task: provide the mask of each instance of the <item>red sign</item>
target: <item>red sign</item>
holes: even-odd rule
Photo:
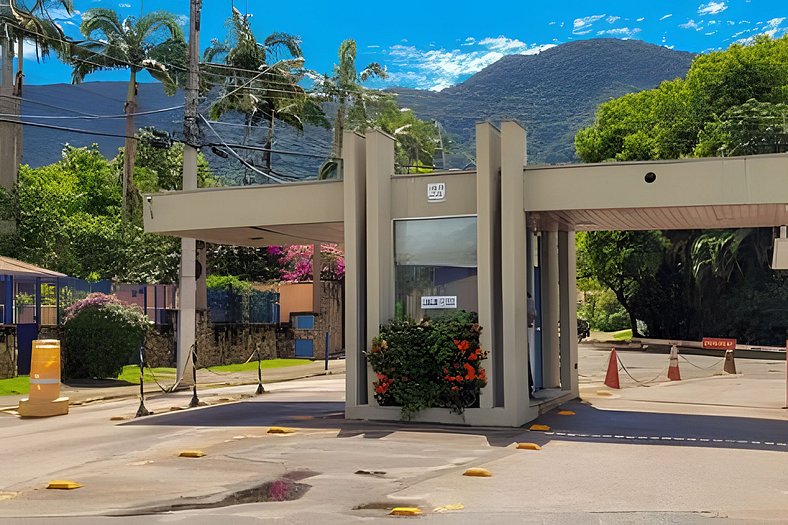
[[[734,350],[736,346],[736,339],[716,338],[702,338],[702,349],[727,350]]]

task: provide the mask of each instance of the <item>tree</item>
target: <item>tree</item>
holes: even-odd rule
[[[153,144],[155,130],[149,129],[140,129],[137,134],[139,141],[136,153],[134,181],[134,185],[142,193],[152,193],[164,190],[182,190],[183,174],[183,143],[178,142],[172,143],[168,148],[160,148]],[[203,188],[221,186],[220,182],[213,174],[204,155],[200,153],[197,160],[198,172],[198,187]]]
[[[302,132],[306,123],[325,124],[325,119],[319,106],[299,84],[304,75],[302,55],[299,38],[285,33],[273,33],[259,43],[250,24],[250,17],[233,8],[229,22],[230,32],[227,42],[214,41],[204,54],[204,69],[209,77],[219,77],[224,79],[218,99],[210,106],[210,119],[217,120],[229,112],[240,112],[244,117],[244,129],[243,145],[248,144],[253,130],[264,123],[267,127],[267,136],[263,147],[262,162],[263,170],[267,173],[272,173],[272,153],[275,123],[278,119]],[[223,67],[211,66],[216,62],[221,62]]]
[[[652,279],[660,264],[663,251],[663,242],[659,232],[588,232],[578,234],[578,274],[583,278],[593,278],[612,290],[621,306],[627,311],[633,335],[639,335],[636,312],[632,305],[632,300],[643,284]]]
[[[141,212],[129,220],[121,220],[122,196],[118,162],[104,159],[96,147],[88,148],[65,147],[61,161],[41,168],[22,166],[14,193],[1,192],[0,214],[4,220],[13,220],[18,224],[15,232],[0,236],[0,253],[83,279],[110,279],[121,282],[172,283],[178,278],[178,239],[144,233]]]
[[[762,35],[748,45],[734,44],[726,50],[700,55],[694,60],[686,78],[662,83],[658,88],[607,101],[598,107],[594,123],[576,134],[575,141],[578,156],[586,162],[742,155],[783,152],[788,150],[788,70],[788,35],[776,40]],[[638,319],[646,321],[651,336],[692,339],[707,335],[730,336],[755,344],[781,344],[788,329],[784,314],[788,307],[788,277],[769,268],[773,231],[769,228],[742,230],[652,232],[663,244],[660,260],[651,278],[632,280],[637,286],[623,305]],[[600,259],[594,261],[607,275],[597,275],[604,286],[623,288],[614,254],[610,254],[612,267],[604,268]],[[630,238],[627,249],[637,249],[639,241]]]
[[[409,173],[412,168],[428,170],[433,166],[435,153],[440,137],[439,130],[433,123],[421,120],[416,117],[412,110],[399,108],[392,97],[379,97],[367,103],[367,120],[353,123],[353,131],[364,132],[370,127],[379,129],[391,135],[396,139],[395,146],[395,160],[399,172]]]
[[[334,125],[334,134],[332,152],[332,158],[337,159],[341,158],[342,149],[343,133],[346,126],[350,125],[351,129],[365,128],[369,126],[367,105],[370,101],[377,100],[381,95],[363,87],[362,84],[371,78],[386,78],[387,74],[384,68],[380,64],[372,62],[359,72],[356,68],[357,46],[355,40],[344,40],[340,45],[338,54],[339,62],[335,67],[332,76],[326,75],[317,82],[316,91],[322,94],[326,99],[336,103],[337,107]]]
[[[68,47],[64,32],[51,15],[51,11],[59,9],[70,15],[74,12],[73,0],[35,0],[31,1],[17,0],[12,0],[6,8],[0,7],[0,29],[9,36],[11,41],[16,40],[17,46],[17,68],[15,94],[21,97],[24,74],[24,45],[26,40],[35,44],[37,57],[47,57],[53,48],[58,55],[65,56]]]
[[[134,118],[137,111],[137,76],[142,70],[146,71],[155,79],[163,83],[167,94],[175,94],[176,85],[166,66],[155,59],[163,47],[169,48],[174,42],[183,42],[184,36],[176,15],[165,11],[152,12],[139,18],[131,17],[121,21],[115,11],[103,8],[91,8],[84,13],[80,31],[87,40],[71,47],[70,60],[73,66],[72,79],[73,83],[81,83],[89,75],[97,71],[117,69],[129,69],[130,73],[126,103],[124,109],[126,116],[126,134],[124,150],[123,179],[123,205],[124,217],[128,218],[136,198],[133,189],[134,164],[137,145],[135,134]]]

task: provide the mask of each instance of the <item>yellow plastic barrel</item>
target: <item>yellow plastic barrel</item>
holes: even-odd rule
[[[36,402],[57,400],[60,395],[61,374],[60,355],[60,340],[34,340],[32,346],[29,400]]]

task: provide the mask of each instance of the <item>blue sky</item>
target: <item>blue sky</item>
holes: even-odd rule
[[[788,33],[788,0],[649,1],[633,2],[629,0],[591,1],[554,0],[549,2],[511,1],[483,2],[403,0],[393,2],[345,1],[264,2],[257,0],[235,0],[235,7],[253,14],[253,26],[261,38],[275,31],[287,32],[301,37],[307,67],[322,73],[332,71],[338,46],[343,39],[354,38],[359,46],[359,67],[376,60],[387,68],[390,77],[384,84],[438,90],[457,83],[507,54],[530,54],[561,43],[581,39],[606,37],[638,39],[680,50],[700,52],[723,48],[763,33],[778,37]],[[59,17],[59,21],[68,34],[77,37],[81,13],[92,7],[114,8],[124,17],[159,9],[167,9],[181,15],[186,29],[189,0],[75,0],[77,12],[72,18]],[[231,10],[231,0],[204,0],[203,47],[213,38],[224,39],[225,21]],[[39,65],[30,55],[26,63],[26,82],[34,84],[70,82],[69,69],[53,58]],[[127,72],[108,72],[94,75],[87,80],[127,80]]]

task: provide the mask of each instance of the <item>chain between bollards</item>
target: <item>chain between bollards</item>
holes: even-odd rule
[[[193,377],[193,396],[188,406],[192,408],[199,406],[199,401],[197,393],[197,358],[196,341],[192,346],[192,351],[191,355],[192,359]]]
[[[261,343],[257,342],[255,347],[257,356],[258,366],[258,385],[255,394],[258,395],[264,394],[265,390],[262,383],[261,356],[260,353],[260,344]]]
[[[144,378],[145,356],[145,347],[144,342],[140,347],[139,351],[140,365],[140,404],[137,412],[135,418],[146,416],[151,414],[147,409],[144,404]]]

